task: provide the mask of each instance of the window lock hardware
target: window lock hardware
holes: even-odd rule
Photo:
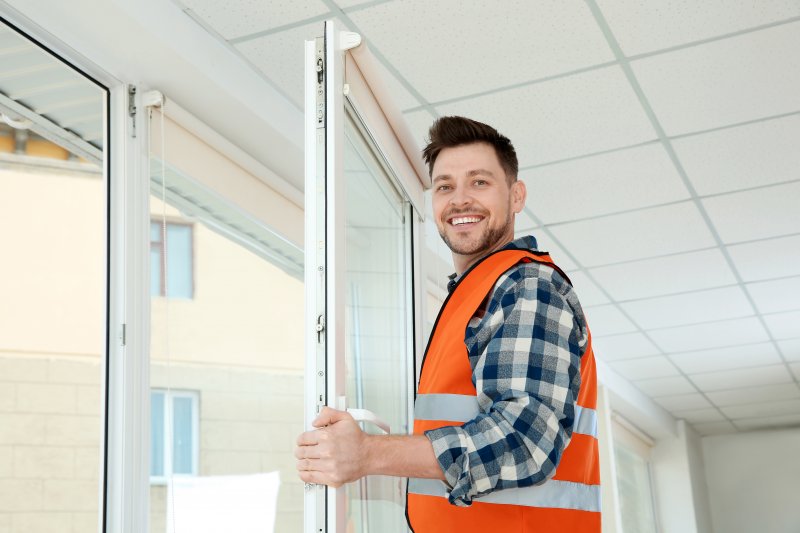
[[[319,315],[317,319],[316,327],[315,328],[317,333],[318,339],[318,343],[322,343],[322,335],[325,329],[325,322],[324,315]]]

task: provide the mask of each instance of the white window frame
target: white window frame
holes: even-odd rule
[[[199,475],[199,459],[200,437],[199,428],[200,418],[199,414],[200,406],[200,394],[196,391],[167,389],[163,388],[152,388],[151,393],[160,393],[164,395],[164,404],[165,412],[163,418],[164,429],[163,433],[164,437],[164,473],[160,476],[149,475],[150,485],[166,485],[172,477],[189,477]],[[172,471],[172,448],[175,440],[170,426],[174,416],[174,402],[175,398],[189,398],[192,403],[192,441],[193,445],[192,458],[192,472],[188,474],[183,473],[177,474]],[[150,471],[150,465],[148,465],[148,474]]]
[[[409,214],[411,261],[408,283],[407,306],[415,311],[408,318],[407,330],[414,336],[409,342],[407,360],[408,375],[416,378],[414,354],[422,354],[421,283],[420,241],[420,230],[424,214],[424,189],[430,181],[418,150],[400,112],[394,108],[381,83],[379,69],[365,47],[354,48],[361,40],[357,34],[343,32],[330,20],[324,24],[325,47],[320,40],[306,42],[305,132],[306,196],[305,212],[306,274],[306,337],[305,424],[307,429],[322,405],[344,408],[340,401],[345,397],[344,360],[332,354],[344,354],[344,277],[344,247],[339,244],[344,240],[343,186],[336,183],[343,175],[344,123],[346,119],[345,101],[363,127],[362,133],[371,143],[381,161],[386,163],[389,178],[414,207]],[[345,494],[343,488],[306,485],[304,531],[333,533],[345,530]],[[324,62],[324,89],[317,86],[318,51],[320,60]],[[415,378],[409,382],[408,411],[412,421]],[[324,113],[324,128],[317,129],[317,109]]]
[[[106,88],[108,95],[104,125],[106,140],[102,164],[107,204],[107,301],[106,356],[102,361],[103,427],[99,441],[99,501],[98,530],[107,533],[148,531],[148,453],[147,432],[143,430],[149,422],[148,368],[141,362],[149,359],[149,323],[142,318],[149,315],[149,255],[125,253],[149,241],[149,204],[146,162],[146,135],[131,136],[132,128],[144,133],[143,112],[132,118],[129,114],[129,87],[136,82],[117,78],[31,19],[0,1],[3,18],[64,61],[87,74]],[[135,99],[136,109],[142,109],[141,90]]]

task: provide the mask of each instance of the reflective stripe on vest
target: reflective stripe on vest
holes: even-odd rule
[[[581,384],[577,399],[571,439],[565,448],[552,478],[537,486],[501,489],[474,498],[471,507],[459,507],[448,504],[448,487],[439,480],[409,479],[407,517],[414,533],[464,533],[497,529],[510,533],[534,531],[600,533],[600,497],[596,402],[596,373],[590,333],[587,342],[580,364]],[[434,325],[423,361],[415,407],[414,433],[419,435],[428,430],[449,425],[462,425],[482,414],[476,390],[472,382],[472,370],[464,340],[467,325],[498,280],[505,272],[521,262],[535,262],[551,267],[567,278],[552,262],[548,255],[522,250],[500,250],[482,259],[463,276],[445,302]]]
[[[479,497],[474,500],[486,503],[568,509],[596,512],[600,512],[600,485],[589,485],[564,481],[550,480],[540,485],[518,488],[511,488],[495,491],[484,496]],[[408,493],[447,498],[448,490],[446,486],[442,481],[430,479],[409,478]]]
[[[414,408],[414,420],[444,420],[456,422],[467,422],[477,417],[481,412],[476,396],[439,393],[440,394],[418,394]],[[573,427],[573,432],[597,437],[597,419],[596,410],[575,405],[575,419]]]

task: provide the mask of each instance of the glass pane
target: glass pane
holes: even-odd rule
[[[106,271],[107,183],[102,167],[104,130],[103,117],[106,91],[0,21],[0,115],[0,238],[2,257],[0,284],[0,531],[11,533],[42,531],[98,531],[101,449],[103,429],[103,363],[106,357]],[[47,126],[41,116],[32,111],[47,109]]]
[[[212,146],[198,145],[195,137],[183,138],[168,131],[166,153],[175,157],[166,164],[167,197],[162,202],[160,180],[162,164],[154,155],[151,161],[154,182],[151,209],[153,220],[160,221],[164,211],[170,226],[167,258],[171,287],[193,288],[189,298],[152,298],[151,303],[151,386],[173,393],[174,456],[167,463],[165,479],[150,481],[150,532],[159,533],[170,531],[166,523],[174,521],[174,531],[196,531],[182,521],[196,500],[210,495],[220,511],[233,509],[225,501],[238,497],[238,506],[255,500],[260,503],[231,517],[229,530],[236,531],[238,523],[262,525],[269,514],[277,532],[302,531],[304,488],[295,471],[294,441],[303,430],[304,352],[303,348],[304,296],[301,268],[296,277],[274,261],[275,251],[262,246],[277,239],[261,224],[244,225],[252,217],[206,184],[217,180],[221,189],[228,185],[224,156],[217,159],[218,166],[196,165],[197,159],[216,154]],[[186,169],[197,172],[209,168],[209,175],[196,179]],[[151,121],[157,139],[161,120]],[[192,160],[183,160],[179,154],[189,154]],[[175,491],[173,500],[168,500],[169,490]]]
[[[193,403],[193,399],[188,397],[175,397],[173,400],[173,457],[172,462],[174,474],[194,474],[194,460],[193,456],[194,452]]]
[[[345,131],[346,215],[346,342],[347,406],[368,409],[390,424],[393,433],[404,434],[408,432],[409,377],[407,373],[408,339],[406,320],[410,311],[407,306],[408,276],[407,240],[403,214],[404,202],[396,192],[353,122],[347,121]],[[354,531],[407,532],[404,510],[404,485],[400,479],[380,476],[371,476],[358,483],[348,485],[348,521]],[[375,428],[367,426],[365,430],[372,432]]]
[[[151,222],[150,239],[152,243],[160,243],[162,235],[162,225],[156,222]]]
[[[164,475],[164,456],[165,448],[164,421],[165,410],[164,409],[164,394],[159,392],[151,392],[151,412],[150,439],[151,443],[150,458],[150,476],[160,477]]]
[[[617,444],[615,448],[618,487],[623,528],[624,531],[647,533],[656,533],[652,493],[648,465],[642,457],[621,445]]]
[[[161,296],[161,253],[159,248],[151,248],[150,253],[150,288],[151,286],[150,295],[153,296]]]
[[[191,225],[167,224],[167,255],[168,259],[167,296],[175,298],[191,298],[193,281],[192,276],[192,236]]]

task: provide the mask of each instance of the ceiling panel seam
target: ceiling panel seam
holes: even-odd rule
[[[557,80],[609,67],[615,66],[617,61],[610,61],[556,74],[503,86],[488,90],[452,98],[431,102],[430,105],[437,106],[450,104],[472,99],[496,94],[512,90]],[[422,110],[422,105],[404,110],[404,114]]]
[[[655,138],[650,140],[645,141],[619,147],[592,152],[561,159],[520,167],[519,172],[541,168],[594,157],[613,153],[652,145],[660,143],[659,139]]]
[[[200,26],[230,51],[238,57],[244,62],[261,78],[289,102],[294,105],[294,101],[288,94],[242,53],[212,27],[201,17],[191,9],[182,5],[178,2],[182,12]]]
[[[663,145],[690,194],[696,206],[724,257],[736,280],[770,341],[780,357],[787,373],[800,390],[800,381],[793,373],[787,358],[781,349],[758,309],[752,296],[744,285],[743,279],[711,219],[697,195],[696,191],[675,151],[671,141],[667,136],[634,73],[628,60],[624,55],[618,42],[595,0],[585,0],[626,76],[643,109],[650,120]],[[690,381],[709,402],[719,409],[691,380]],[[720,410],[720,413],[738,429],[737,425]],[[677,367],[668,354],[664,354],[668,360]],[[657,343],[648,338],[657,347],[663,351]],[[592,275],[587,271],[587,276]]]
[[[684,199],[675,200],[614,211],[612,212],[564,220],[560,220],[556,222],[546,223],[548,227],[557,227],[575,223],[602,219],[614,216],[639,212],[693,202],[693,198],[682,198]],[[772,183],[764,184],[738,189],[703,195],[697,195],[697,199],[708,199],[772,188],[793,184],[800,182],[800,178]]]
[[[227,41],[233,44],[237,44],[276,34],[316,22],[327,20],[336,14],[330,10],[322,14],[317,15],[264,30],[232,38]],[[351,13],[359,11],[392,1],[393,0],[373,0],[371,1],[341,9],[342,12]]]
[[[750,125],[762,123],[798,115],[800,115],[800,110],[782,113],[734,123],[696,131],[679,134],[668,137],[671,140],[677,140],[691,137],[740,127]]]
[[[662,141],[659,137],[651,140],[599,151],[582,154],[561,159],[555,160],[525,166],[518,168],[520,172],[589,158],[593,157],[661,143]],[[733,123],[716,127],[690,132],[665,137],[670,140],[677,140],[719,131],[776,120],[793,116],[800,115],[800,110]]]
[[[740,36],[800,21],[800,16],[790,18],[772,22],[736,31],[710,37],[648,52],[626,56],[629,61],[634,61],[694,47]]]

